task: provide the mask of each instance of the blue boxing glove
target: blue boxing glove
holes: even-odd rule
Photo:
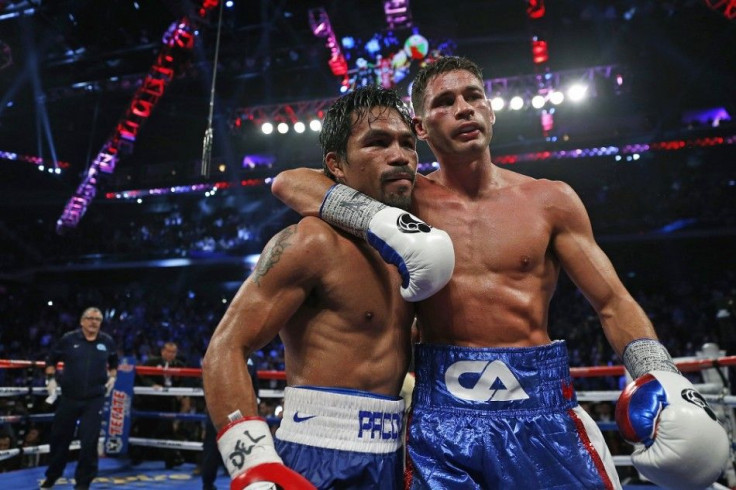
[[[402,279],[401,295],[406,301],[416,302],[427,298],[443,288],[451,278],[455,261],[453,245],[449,235],[442,230],[432,227],[413,215],[401,209],[387,206],[351,188],[341,184],[335,184],[326,194],[320,210],[320,217],[327,222],[356,236],[364,239],[379,252],[384,261],[397,267]]]
[[[660,486],[675,489],[703,489],[716,481],[726,467],[730,445],[727,434],[711,408],[688,380],[678,373],[663,371],[652,371],[641,376],[627,386],[617,402],[615,413],[616,422],[624,438],[636,447],[631,457],[635,467],[645,477]]]

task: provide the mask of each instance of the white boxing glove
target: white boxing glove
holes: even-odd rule
[[[724,470],[728,461],[730,444],[727,433],[718,421],[714,412],[689,381],[680,374],[655,370],[641,376],[627,386],[618,400],[615,413],[618,426],[624,438],[635,446],[632,458],[635,467],[645,477],[660,486],[675,489],[703,489],[716,481]]]
[[[401,295],[405,300],[413,302],[420,301],[429,297],[444,287],[451,278],[454,268],[455,260],[452,242],[448,234],[442,230],[430,226],[410,213],[401,209],[387,206],[351,188],[341,184],[335,184],[326,194],[320,210],[320,217],[329,223],[366,240],[374,248],[379,252],[384,261],[397,267],[402,279]]]
[[[226,467],[231,477],[231,490],[242,490],[252,485],[260,483],[262,487],[255,485],[259,488],[269,488],[266,483],[279,484],[279,488],[299,490],[316,489],[305,478],[284,465],[282,460],[276,452],[270,430],[264,419],[259,417],[240,417],[237,411],[234,419],[219,432],[217,438],[217,445]]]

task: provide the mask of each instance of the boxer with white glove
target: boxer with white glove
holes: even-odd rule
[[[624,438],[635,446],[632,461],[639,472],[655,484],[674,489],[693,489],[704,488],[715,482],[726,467],[730,445],[726,431],[718,421],[714,412],[689,381],[679,373],[663,345],[653,339],[639,339],[629,343],[624,352],[624,364],[634,380],[622,393],[616,405],[616,422]]]
[[[262,484],[271,483],[278,489],[293,490],[309,490],[315,488],[309,481],[283,464],[274,447],[274,442],[269,427],[263,418],[257,417],[242,417],[239,411],[230,416],[231,421],[217,435],[217,445],[231,478],[231,490],[244,490],[250,485],[258,483]]]
[[[366,241],[379,252],[384,261],[397,267],[402,278],[401,296],[407,301],[416,302],[427,298],[446,286],[453,273],[455,260],[452,242],[448,234],[442,230],[430,226],[410,213],[401,209],[388,206],[358,191],[342,184],[334,184],[326,194],[320,208],[320,217],[327,222]]]

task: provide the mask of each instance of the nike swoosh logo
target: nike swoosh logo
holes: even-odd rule
[[[293,419],[294,422],[299,423],[306,421],[313,418],[317,417],[316,415],[306,416],[299,416],[298,412],[295,412]]]

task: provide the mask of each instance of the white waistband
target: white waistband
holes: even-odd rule
[[[323,391],[314,389],[287,387],[284,393],[284,405],[283,418],[275,437],[283,441],[324,448],[378,454],[393,453],[402,447],[404,400],[391,400]]]

